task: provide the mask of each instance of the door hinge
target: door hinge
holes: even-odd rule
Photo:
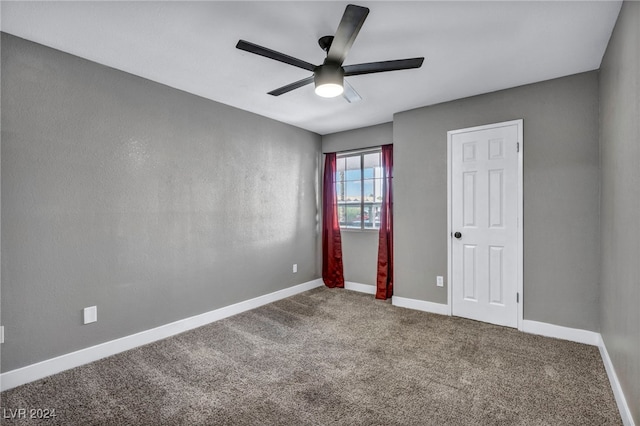
[[[517,152],[519,152],[520,144],[518,141],[517,146]]]
[[[519,293],[516,293],[516,302],[519,303]]]

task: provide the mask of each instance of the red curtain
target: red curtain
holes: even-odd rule
[[[376,298],[385,300],[392,296],[393,292],[393,193],[392,189],[393,169],[393,145],[384,145],[382,148],[382,160],[383,178],[382,185],[383,197],[380,215],[379,246],[378,248],[377,279]]]
[[[325,164],[323,185],[322,224],[322,249],[323,255],[322,274],[323,280],[326,286],[332,288],[336,287],[343,288],[344,284],[343,268],[340,230],[338,218],[336,195],[336,185],[335,181],[336,171],[336,153],[327,153],[325,159]]]

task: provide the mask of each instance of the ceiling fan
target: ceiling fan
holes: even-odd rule
[[[322,65],[316,65],[258,45],[244,40],[239,40],[235,48],[269,58],[313,72],[312,76],[303,79],[268,92],[269,95],[278,96],[311,83],[315,83],[315,94],[324,97],[335,97],[342,94],[348,102],[354,102],[360,100],[360,96],[343,77],[408,69],[420,68],[424,60],[424,57],[356,64],[343,66],[344,61],[369,12],[368,8],[348,4],[334,36],[323,36],[318,41],[319,45],[328,54]]]

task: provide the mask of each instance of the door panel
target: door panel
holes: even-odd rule
[[[465,172],[463,175],[463,191],[464,195],[462,208],[463,210],[463,220],[464,226],[469,227],[476,225],[476,176],[475,172]]]
[[[475,245],[464,245],[463,257],[462,261],[463,265],[463,278],[464,294],[463,296],[465,300],[473,301],[477,301],[476,280],[477,275],[476,268],[476,257],[477,250]]]
[[[518,259],[518,199],[518,156],[517,147],[519,131],[518,124],[513,123],[506,125],[486,126],[482,128],[450,132],[451,210],[451,233],[461,232],[460,239],[452,236],[451,259],[452,314],[459,316],[502,325],[517,327],[518,308],[516,298],[520,263]]]
[[[503,228],[504,226],[503,220],[504,214],[504,193],[503,174],[503,170],[489,170],[489,228]]]
[[[503,257],[504,247],[490,246],[489,249],[489,302],[492,304],[504,305],[505,303],[503,281]]]

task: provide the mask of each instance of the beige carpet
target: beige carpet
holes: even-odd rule
[[[85,425],[165,425],[601,425],[622,425],[598,349],[594,347],[537,336],[473,321],[398,308],[367,295],[343,290],[320,288],[133,350],[1,393],[2,409],[56,409],[56,419],[43,420],[38,424]],[[35,420],[2,420],[2,424],[36,424]]]

